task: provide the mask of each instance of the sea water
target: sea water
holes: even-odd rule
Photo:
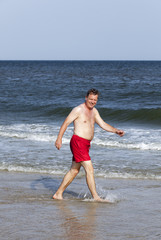
[[[121,138],[114,134],[106,132],[96,125],[95,128],[95,136],[91,144],[90,155],[92,159],[95,170],[95,175],[104,179],[108,178],[147,179],[161,179],[161,165],[160,161],[161,151],[161,107],[160,109],[161,97],[160,93],[161,85],[161,62],[101,61],[0,61],[0,68],[0,170],[4,171],[48,173],[63,176],[70,166],[72,156],[70,152],[69,143],[71,137],[73,133],[73,125],[71,124],[64,135],[62,148],[59,152],[54,145],[60,127],[66,117],[74,107],[84,102],[85,96],[88,89],[93,88],[98,89],[100,93],[99,100],[96,106],[102,118],[108,123],[113,126],[125,130],[125,136]],[[82,170],[80,177],[84,175]]]
[[[161,236],[161,226],[160,222],[161,210],[160,200],[161,196],[161,111],[160,107],[161,99],[160,91],[161,87],[161,62],[100,61],[0,61],[0,198],[0,213],[1,225],[0,230],[2,239],[30,239],[41,240],[78,239],[93,240],[98,239],[105,240],[148,239],[158,240]],[[54,144],[61,125],[66,117],[74,107],[84,102],[86,93],[89,88],[97,88],[100,92],[99,100],[96,106],[102,118],[111,125],[124,130],[126,134],[122,138],[115,134],[107,132],[95,125],[95,135],[91,145],[90,154],[93,163],[97,190],[100,196],[109,200],[112,204],[94,203],[85,182],[85,176],[83,168],[77,177],[66,190],[64,194],[65,201],[52,200],[52,195],[57,189],[64,175],[71,166],[72,156],[69,145],[70,139],[73,133],[73,124],[69,126],[63,137],[63,144],[60,152],[55,148]]]

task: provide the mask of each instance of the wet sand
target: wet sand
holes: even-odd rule
[[[112,203],[98,203],[92,201],[84,178],[78,178],[69,186],[64,194],[64,201],[52,200],[52,195],[57,189],[61,181],[62,177],[56,177],[52,175],[29,174],[8,172],[0,172],[0,180],[1,184],[0,191],[0,217],[1,221],[0,228],[0,239],[5,240],[14,239],[19,240],[26,240],[30,239],[39,240],[55,240],[60,239],[69,240],[97,240],[95,239],[106,240],[147,239],[159,240],[161,236],[161,182],[152,180],[107,179],[96,178],[97,190],[102,197],[110,199]]]

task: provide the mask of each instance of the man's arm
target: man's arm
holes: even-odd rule
[[[104,121],[100,116],[99,112],[95,109],[95,120],[98,125],[103,129],[106,131],[118,134],[121,138],[124,134],[124,131],[123,130],[119,130],[119,129],[113,127],[105,122]]]
[[[61,148],[62,144],[62,138],[68,126],[69,125],[78,117],[79,111],[79,107],[77,107],[73,109],[67,117],[63,123],[60,129],[57,139],[55,143],[56,148],[59,150]]]

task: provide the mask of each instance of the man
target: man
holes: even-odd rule
[[[98,96],[99,94],[98,90],[94,89],[90,89],[87,93],[84,103],[74,108],[67,117],[61,127],[56,141],[55,145],[58,150],[62,147],[62,137],[68,126],[70,124],[74,121],[74,134],[71,139],[70,145],[73,155],[73,159],[71,168],[64,178],[56,193],[53,195],[53,199],[59,199],[59,200],[63,199],[63,192],[67,187],[73,180],[79,172],[82,165],[84,169],[86,174],[86,179],[88,187],[95,201],[105,201],[99,197],[96,191],[94,176],[94,172],[93,167],[89,154],[90,143],[94,136],[94,126],[96,122],[100,127],[106,131],[110,132],[115,133],[122,137],[124,135],[124,131],[115,128],[104,122],[102,118],[100,117],[99,113],[95,107],[98,100]]]

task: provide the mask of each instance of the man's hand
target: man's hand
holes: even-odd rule
[[[125,135],[123,134],[125,134],[123,130],[118,130],[117,128],[116,133],[117,134],[121,137]]]
[[[59,151],[62,145],[62,140],[57,139],[55,143],[56,148],[57,148]]]

